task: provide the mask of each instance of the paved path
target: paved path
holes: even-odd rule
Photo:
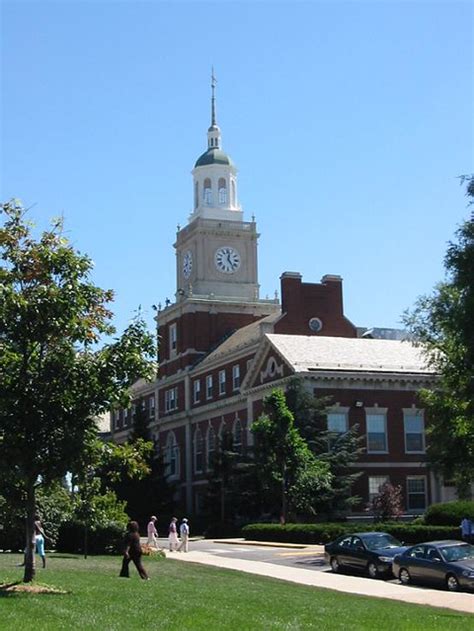
[[[381,598],[393,599],[411,603],[446,608],[464,612],[474,614],[474,595],[467,593],[452,593],[440,590],[424,589],[387,582],[380,580],[369,580],[365,578],[335,574],[328,572],[315,572],[310,570],[285,566],[264,562],[218,556],[202,551],[192,550],[188,553],[167,553],[168,557],[182,562],[197,563],[255,574],[306,585],[330,589],[337,591]],[[244,543],[249,546],[249,541]]]

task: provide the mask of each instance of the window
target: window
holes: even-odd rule
[[[194,403],[198,403],[200,400],[200,380],[195,380],[193,383]]]
[[[219,204],[224,206],[227,202],[227,193],[226,180],[223,178],[219,178],[218,184],[218,188]]]
[[[327,414],[327,427],[328,431],[333,433],[342,434],[346,432],[348,428],[348,423],[347,414],[343,412],[342,413],[336,412],[332,412]]]
[[[368,480],[369,486],[369,502],[372,502],[373,500],[380,492],[381,487],[386,483],[389,482],[389,478],[386,476],[369,476]]]
[[[197,428],[194,434],[194,469],[196,473],[200,473],[203,471],[204,463],[204,443],[201,430]]]
[[[207,375],[206,380],[206,398],[208,399],[212,399],[213,395],[213,379],[212,375]]]
[[[166,391],[165,392],[165,411],[168,412],[177,409],[177,386]]]
[[[233,444],[234,450],[238,453],[242,453],[242,426],[240,420],[236,419],[234,424],[233,431]]]
[[[203,200],[206,205],[212,205],[212,196],[211,181],[208,177],[204,180],[203,189]]]
[[[179,449],[174,432],[170,432],[167,438],[165,452],[165,475],[171,477],[179,477],[180,454]]]
[[[220,372],[219,370],[219,395],[222,395],[226,393],[226,374],[225,370],[221,370]]]
[[[371,413],[367,415],[367,451],[374,453],[380,452],[384,453],[387,452],[386,418],[385,414],[377,414]]]
[[[405,453],[425,453],[425,441],[424,418],[420,412],[412,411],[404,412]]]
[[[424,510],[426,507],[426,478],[423,476],[414,476],[410,477],[407,477],[407,510]]]
[[[216,449],[216,434],[213,428],[209,426],[207,434],[207,466],[208,470],[213,468],[214,462],[214,456]]]
[[[151,418],[155,418],[155,397],[153,394],[149,399],[149,417]]]
[[[177,348],[177,325],[178,324],[174,323],[169,326],[169,342],[170,356],[172,356],[176,354]]]
[[[240,386],[240,366],[237,364],[232,367],[232,376],[233,390],[238,390]]]

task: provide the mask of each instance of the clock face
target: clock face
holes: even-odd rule
[[[233,247],[225,246],[218,249],[215,253],[215,263],[216,267],[219,271],[224,273],[231,274],[238,270],[240,266],[241,262],[240,255]]]
[[[184,278],[187,279],[190,277],[193,263],[192,252],[189,250],[184,253],[184,254],[182,262],[182,270]]]

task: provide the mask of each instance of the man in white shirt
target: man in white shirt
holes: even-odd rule
[[[187,518],[183,518],[180,528],[181,543],[178,549],[180,551],[188,552],[189,534],[189,527]]]
[[[152,515],[149,522],[147,526],[147,534],[148,536],[147,545],[152,546],[158,549],[158,539],[157,541],[158,533],[155,524],[157,517]]]

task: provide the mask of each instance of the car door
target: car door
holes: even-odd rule
[[[353,536],[350,548],[348,549],[347,560],[347,565],[352,568],[360,570],[365,569],[367,561],[367,552],[361,538],[357,536]]]
[[[443,560],[439,551],[433,546],[426,546],[425,552],[426,554],[425,564],[426,580],[432,583],[444,583],[446,572],[446,564]]]
[[[335,551],[341,565],[347,566],[351,566],[352,552],[352,536],[348,536],[340,540],[338,546],[337,551]]]
[[[426,573],[425,569],[426,561],[426,551],[424,545],[417,545],[407,552],[406,558],[408,562],[405,564],[408,566],[407,568],[413,580],[426,580]]]

